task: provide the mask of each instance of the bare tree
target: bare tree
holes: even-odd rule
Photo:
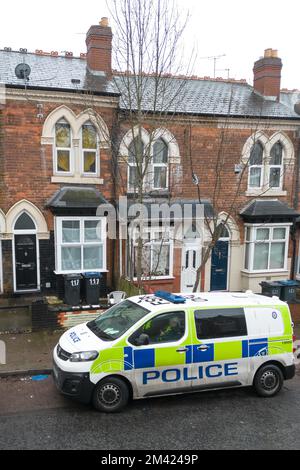
[[[163,148],[156,147],[155,158],[153,154],[153,145],[157,137],[155,133],[158,127],[162,129],[173,119],[182,103],[187,79],[193,56],[193,52],[186,61],[182,41],[183,35],[188,19],[188,14],[183,18],[179,13],[174,0],[107,0],[114,32],[114,60],[119,72],[114,73],[114,83],[121,96],[121,112],[119,116],[119,124],[120,134],[127,132],[129,139],[123,146],[123,152],[119,153],[119,139],[112,143],[115,148],[113,152],[119,163],[123,163],[127,166],[128,188],[132,198],[136,204],[143,204],[145,193],[150,194],[154,187],[168,188],[168,171]],[[143,260],[144,243],[142,226],[140,226],[136,244],[136,253],[134,271],[139,286],[145,276],[145,264]],[[165,167],[160,172],[153,169],[154,158]],[[119,165],[115,165],[119,185],[122,175],[118,171]],[[143,138],[144,129],[146,129],[148,137],[146,144]],[[151,274],[151,269],[146,268],[147,276]],[[163,130],[159,137],[164,137]]]

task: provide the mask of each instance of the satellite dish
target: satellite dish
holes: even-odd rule
[[[300,102],[299,102],[295,104],[294,108],[295,114],[296,112],[299,116],[300,114]]]
[[[22,63],[18,65],[17,66],[15,69],[15,74],[18,79],[29,80],[29,77],[31,73],[31,69],[29,65],[25,63]]]

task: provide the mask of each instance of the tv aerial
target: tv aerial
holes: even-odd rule
[[[22,64],[17,65],[15,69],[15,74],[18,79],[26,80],[28,81],[31,73],[31,69],[29,65],[25,63],[20,63]]]

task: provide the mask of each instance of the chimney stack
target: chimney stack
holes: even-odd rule
[[[111,29],[109,25],[108,18],[103,17],[98,25],[91,26],[87,34],[86,40],[87,50],[87,65],[88,69],[92,72],[103,72],[109,79],[112,74],[112,33]]]
[[[278,51],[270,48],[265,50],[264,57],[255,62],[253,71],[254,73],[254,90],[266,97],[274,98],[279,100],[280,96],[281,82],[281,78],[282,62],[278,55]]]

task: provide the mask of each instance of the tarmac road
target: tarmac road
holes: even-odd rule
[[[201,393],[172,397],[159,398],[131,403],[123,413],[115,415],[109,415],[98,413],[90,408],[64,398],[57,393],[51,377],[40,382],[35,382],[27,378],[14,378],[0,379],[0,449],[84,449],[107,450],[177,450],[230,449],[300,449],[300,370],[292,381],[285,382],[284,390],[277,396],[271,399],[258,398],[252,389],[241,389]]]

